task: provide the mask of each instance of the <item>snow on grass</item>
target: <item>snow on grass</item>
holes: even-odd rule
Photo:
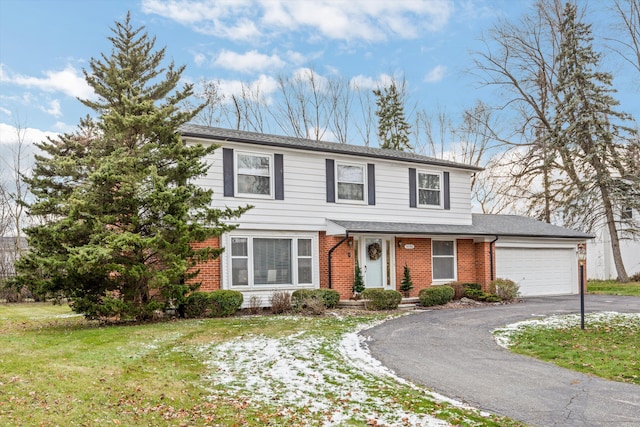
[[[541,319],[528,320],[514,323],[498,329],[494,330],[493,334],[497,344],[505,348],[509,348],[511,344],[511,337],[518,332],[524,329],[533,327],[537,328],[552,329],[575,328],[580,327],[581,317],[578,313],[569,315],[562,315],[552,316]],[[613,327],[620,326],[627,326],[631,324],[640,322],[640,313],[599,312],[601,313],[590,313],[585,315],[585,322],[590,324],[603,323]]]
[[[327,337],[319,333],[303,332],[280,338],[272,338],[261,336],[250,336],[216,345],[209,345],[199,348],[200,354],[205,356],[211,373],[206,378],[214,395],[233,395],[250,399],[266,405],[276,405],[302,417],[303,425],[313,425],[334,426],[347,424],[351,420],[369,421],[374,420],[379,425],[440,427],[449,424],[430,415],[418,414],[405,410],[400,402],[383,391],[391,386],[397,386],[397,380],[408,385],[372,357],[357,332],[366,327],[362,326],[353,331],[345,334],[336,339]]]

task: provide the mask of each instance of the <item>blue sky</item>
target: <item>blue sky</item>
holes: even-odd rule
[[[183,79],[191,83],[204,79],[220,79],[224,90],[230,93],[238,89],[240,82],[261,82],[263,90],[272,90],[277,75],[290,76],[303,67],[311,67],[321,75],[337,75],[374,86],[390,75],[405,75],[409,93],[420,109],[435,111],[439,108],[454,113],[473,105],[476,99],[490,100],[495,95],[487,88],[480,87],[473,76],[465,72],[470,64],[469,51],[480,49],[479,37],[500,19],[515,19],[531,8],[532,0],[349,0],[134,0],[0,0],[0,143],[15,139],[14,125],[29,129],[27,139],[38,140],[48,133],[71,131],[89,110],[76,99],[91,97],[81,70],[88,68],[89,59],[111,51],[110,27],[131,11],[133,27],[145,26],[148,33],[157,37],[157,47],[166,46],[168,58],[187,66]],[[638,79],[628,73],[620,60],[611,57],[606,65],[615,73],[622,109],[638,117]],[[605,28],[607,22],[596,22],[594,29]]]

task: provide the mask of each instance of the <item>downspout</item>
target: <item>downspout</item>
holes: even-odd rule
[[[328,288],[332,290],[332,262],[331,264],[332,257],[332,253],[342,244],[349,238],[349,233],[350,232],[346,231],[345,236],[335,245],[329,250],[328,255]]]
[[[491,281],[495,280],[494,273],[495,268],[494,265],[494,261],[493,250],[495,242],[498,240],[499,236],[495,234],[495,239],[491,241],[490,242],[489,250],[490,260],[490,281]]]

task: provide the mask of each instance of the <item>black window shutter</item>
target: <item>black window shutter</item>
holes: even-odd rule
[[[417,202],[416,198],[417,194],[416,187],[417,184],[416,179],[416,168],[409,168],[409,207],[413,208],[417,207]]]
[[[223,148],[223,171],[224,193],[224,197],[234,197],[234,154],[233,149]]]
[[[327,202],[331,203],[335,203],[335,164],[334,160],[330,159],[326,159],[326,198]]]
[[[375,164],[367,164],[367,172],[368,194],[368,205],[376,205],[375,180]]]
[[[284,175],[283,154],[274,154],[274,173],[275,195],[275,200],[284,200]]]
[[[444,209],[446,210],[450,210],[450,191],[449,172],[443,172],[443,190],[444,194],[443,195]]]

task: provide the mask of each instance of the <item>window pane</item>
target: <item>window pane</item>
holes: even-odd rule
[[[299,258],[298,261],[298,284],[308,284],[312,283],[312,260],[309,258]]]
[[[266,176],[240,175],[239,173],[238,178],[238,193],[259,194],[266,195],[270,195],[270,177]]]
[[[254,284],[258,285],[275,284],[291,284],[291,239],[273,239],[253,238]]]
[[[446,255],[453,256],[454,254],[454,241],[432,241],[433,253],[434,256],[442,255]]]
[[[232,256],[247,256],[247,239],[245,238],[232,238],[231,241],[231,252]]]
[[[303,256],[308,257],[312,256],[312,243],[311,239],[299,239],[298,242],[298,256]]]
[[[443,258],[433,258],[433,280],[444,279],[454,279],[454,259],[449,257]]]
[[[232,286],[244,286],[248,285],[248,276],[247,259],[239,258],[235,259],[232,259]]]
[[[358,184],[338,183],[338,198],[342,200],[355,200],[364,201],[364,185]]]
[[[418,187],[424,189],[429,189],[438,190],[440,187],[440,179],[439,175],[428,174],[424,174],[420,173],[419,176],[419,182]]]
[[[429,205],[440,206],[440,192],[433,190],[424,190],[420,189],[419,192],[419,205]]]
[[[338,182],[357,183],[364,184],[364,169],[362,166],[358,166],[338,165]]]
[[[270,176],[269,167],[269,163],[270,157],[266,156],[258,156],[254,155],[238,154],[238,164],[237,168],[238,174]]]

